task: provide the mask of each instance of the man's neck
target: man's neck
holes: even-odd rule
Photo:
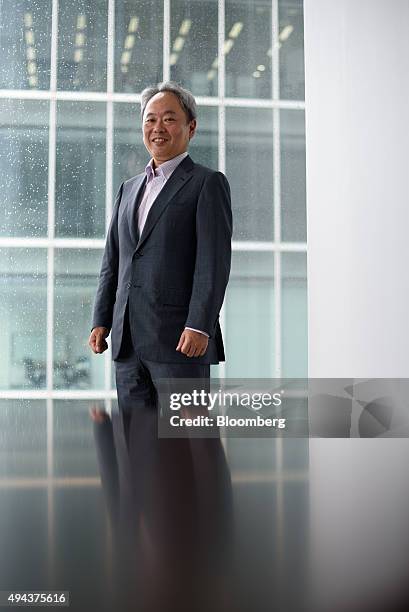
[[[186,153],[188,151],[183,151],[179,153],[171,158],[164,160],[155,160],[155,158],[152,158],[152,167],[154,171],[159,165],[160,165],[167,162],[172,160],[181,155]]]

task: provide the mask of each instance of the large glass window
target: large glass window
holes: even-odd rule
[[[282,313],[282,372],[285,377],[292,377],[306,378],[308,374],[307,359],[307,280],[306,253],[283,253],[282,258],[282,303],[281,307]]]
[[[147,152],[143,144],[140,115],[140,105],[131,103],[115,103],[114,108],[114,137],[113,160],[113,196],[121,182],[130,178],[143,171],[149,159]]]
[[[306,195],[305,172],[305,127],[304,112],[297,110],[280,110],[281,164],[281,203],[282,237],[283,241],[302,242],[306,241]]]
[[[245,108],[233,108],[226,111],[226,129],[227,133],[226,142],[226,172],[231,181],[234,218],[234,236],[236,240],[273,240],[274,231],[273,192],[273,171],[274,167],[272,142],[273,136],[273,114],[271,109]]]
[[[1,179],[0,236],[23,236],[30,237],[47,235],[48,164],[48,139],[49,103],[45,101],[2,98],[0,102],[0,138],[1,148],[0,161]]]
[[[233,253],[231,278],[226,298],[225,315],[227,330],[229,358],[226,363],[226,374],[230,377],[257,378],[270,377],[274,375],[275,367],[274,342],[275,338],[274,319],[275,310],[274,303],[274,254],[267,252],[253,252],[237,252]]]
[[[47,335],[46,330],[47,304],[47,253],[45,249],[11,248],[0,248],[0,316],[1,320],[0,331],[0,389],[24,389],[33,391],[44,388],[46,384]]]
[[[54,335],[54,384],[55,388],[76,389],[102,388],[104,384],[104,358],[94,354],[88,349],[87,340],[91,329],[90,325],[93,302],[97,285],[97,281],[100,265],[101,251],[84,249],[58,249],[55,254],[55,312]]]
[[[280,98],[287,99],[304,100],[304,63],[303,26],[303,4],[298,0],[279,0],[278,4],[279,14],[279,37],[278,44],[280,63]]]
[[[198,1],[184,0],[173,0],[171,6],[170,57],[170,70],[171,78],[189,89],[196,95],[217,95],[218,87],[218,39],[217,35],[218,7],[217,0]]]
[[[250,98],[269,98],[272,94],[272,67],[271,63],[272,51],[272,2],[267,0],[255,0],[251,2],[240,0],[226,0],[226,33],[224,45],[224,50],[226,66],[226,95]]]
[[[217,108],[213,107],[200,106],[198,109],[197,123],[198,127],[189,147],[189,151],[192,158],[196,163],[200,163],[217,170],[218,168],[219,149],[218,144],[218,115]]]
[[[163,72],[163,16],[164,8],[162,0],[124,0],[115,3],[115,90],[122,92],[139,92],[144,88],[162,80]]]
[[[59,0],[58,41],[58,89],[71,90],[102,91],[106,90],[107,78],[107,20],[108,0]]]
[[[0,47],[2,51],[2,60],[0,64],[0,88],[9,89],[48,89],[50,85],[51,12],[51,0],[15,0],[11,2],[7,0],[0,0]]]
[[[302,0],[224,0],[189,1],[185,0],[72,0],[19,0],[12,6],[0,0],[0,34],[5,60],[0,68],[0,165],[3,185],[0,223],[2,343],[0,391],[3,395],[22,389],[33,394],[45,392],[51,401],[54,392],[67,398],[84,393],[110,402],[114,397],[110,354],[94,356],[87,345],[97,278],[114,196],[121,182],[141,172],[150,158],[141,140],[140,93],[143,88],[170,77],[193,91],[198,100],[198,128],[189,150],[194,161],[225,172],[231,185],[234,222],[232,274],[221,319],[225,340],[227,360],[216,372],[230,376],[305,376],[307,369],[306,298],[306,240],[303,12]]]
[[[98,103],[66,101],[58,103],[57,112],[56,179],[55,184],[56,195],[55,226],[56,235],[74,237],[103,237],[105,230],[105,175],[106,165],[105,150],[106,140],[105,125],[106,109],[105,104]]]

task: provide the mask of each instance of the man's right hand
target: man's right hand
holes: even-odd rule
[[[88,343],[91,348],[93,352],[97,354],[102,353],[109,347],[105,339],[109,334],[109,330],[105,327],[95,327],[91,332]]]

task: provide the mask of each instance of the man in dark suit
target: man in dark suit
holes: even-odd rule
[[[195,163],[186,152],[196,129],[196,103],[191,93],[171,82],[142,91],[141,108],[144,144],[152,157],[144,172],[122,183],[117,195],[106,243],[94,307],[93,326],[88,344],[95,353],[103,353],[107,348],[106,337],[111,333],[112,355],[116,368],[116,378],[120,411],[133,412],[138,403],[151,404],[155,399],[155,380],[166,378],[195,378],[208,380],[211,365],[225,359],[219,316],[230,271],[232,222],[229,184],[223,174]]]

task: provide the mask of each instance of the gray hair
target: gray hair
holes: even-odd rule
[[[191,92],[183,88],[175,82],[170,81],[160,83],[155,87],[149,87],[144,89],[141,94],[141,118],[142,118],[147,104],[151,98],[160,92],[168,92],[172,93],[177,97],[182,108],[187,116],[189,122],[190,121],[196,119],[197,115],[197,108],[195,99]]]

